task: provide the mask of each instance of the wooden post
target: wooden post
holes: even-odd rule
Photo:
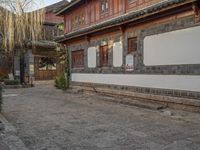
[[[66,89],[68,89],[70,85],[70,62],[69,51],[66,45],[65,44],[65,48],[64,48],[66,52],[66,56],[65,67],[65,71],[66,85]]]
[[[200,2],[197,2],[193,4],[192,8],[194,12],[195,16],[195,21],[196,23],[200,23]]]

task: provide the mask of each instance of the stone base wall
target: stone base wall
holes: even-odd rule
[[[121,92],[119,93],[127,92],[125,91],[141,93],[146,94],[160,95],[165,96],[175,97],[180,98],[184,98],[195,99],[200,101],[200,92],[185,91],[179,90],[162,89],[154,88],[138,87],[132,86],[128,86],[110,85],[102,84],[92,83],[88,83],[72,82],[72,85],[83,86],[96,88],[104,88],[116,90],[120,90]]]
[[[162,104],[168,107],[178,109],[190,111],[195,112],[200,112],[200,93],[196,92],[191,92],[174,90],[170,90],[156,89],[151,88],[131,87],[108,85],[94,84],[82,83],[72,82],[71,87],[74,88],[82,90],[88,92],[93,92],[106,95],[127,97],[131,98],[145,102],[150,102],[155,103]]]

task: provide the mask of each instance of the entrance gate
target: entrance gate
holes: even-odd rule
[[[63,65],[59,64],[57,64],[55,59],[54,58],[46,57],[38,57],[38,56],[34,58],[34,60],[35,66],[34,64],[35,70],[35,80],[53,80],[55,79],[57,75],[61,74],[63,71]]]

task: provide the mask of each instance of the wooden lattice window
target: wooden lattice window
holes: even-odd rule
[[[109,5],[108,0],[101,0],[101,13],[107,13],[108,11],[108,9]]]
[[[137,37],[133,37],[135,38],[129,38],[128,41],[128,53],[131,53],[137,51]]]
[[[102,67],[104,67],[108,66],[108,46],[107,45],[105,46],[101,46],[100,49],[100,63]]]
[[[72,54],[72,68],[80,68],[84,67],[84,50],[79,50],[77,51],[73,51]]]

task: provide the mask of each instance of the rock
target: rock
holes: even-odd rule
[[[170,111],[164,111],[163,113],[168,116],[172,116],[174,114]]]

